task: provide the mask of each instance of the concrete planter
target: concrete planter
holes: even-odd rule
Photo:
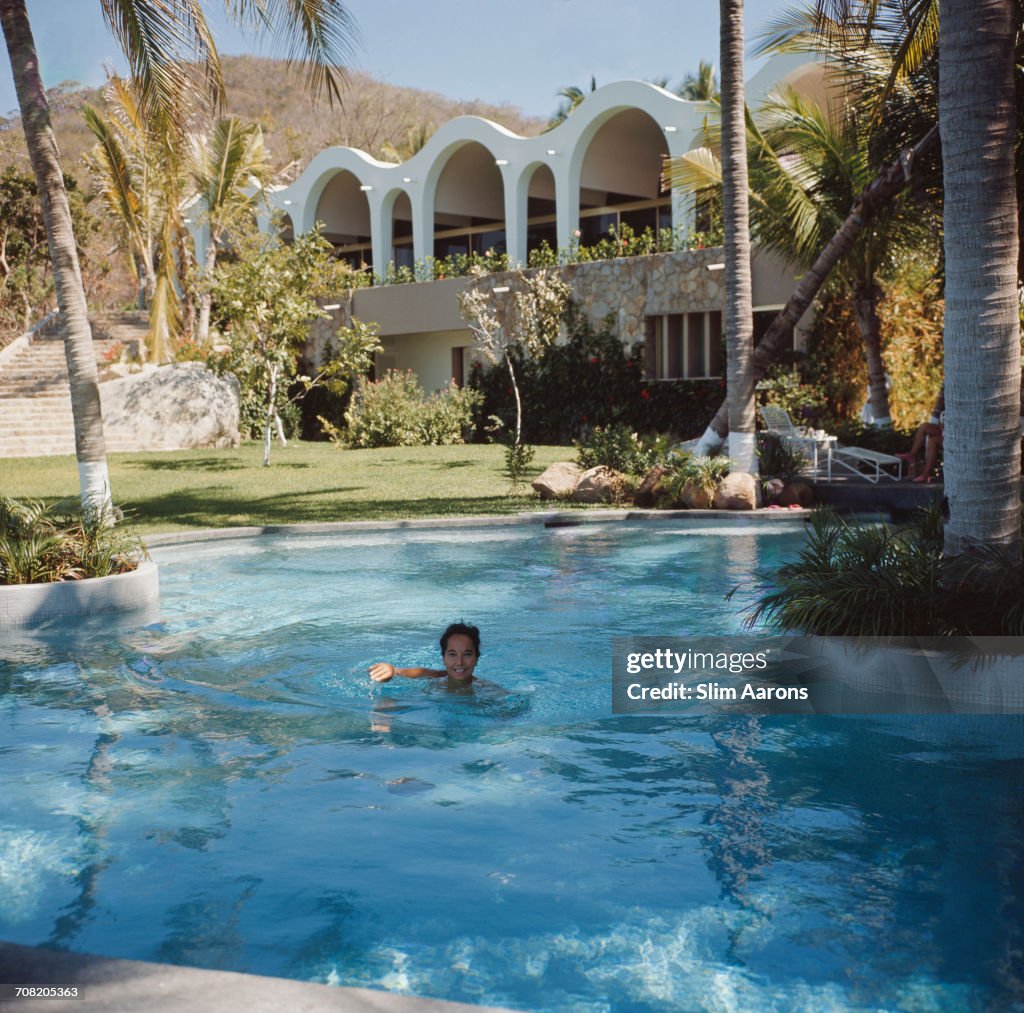
[[[927,639],[927,646],[910,638],[906,645],[869,645],[839,638],[811,637],[805,642],[816,648],[834,687],[839,690],[834,701],[838,712],[855,713],[1024,713],[1024,655],[1019,653],[1020,640],[1010,637]],[[963,652],[966,644],[986,651],[986,657],[973,666]]]
[[[157,564],[145,559],[136,570],[128,573],[82,580],[41,584],[0,586],[0,630],[23,628],[67,616],[78,616],[104,612],[129,612],[154,603],[159,598],[159,578]]]

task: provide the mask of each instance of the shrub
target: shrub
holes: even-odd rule
[[[467,432],[472,426],[473,412],[482,400],[480,393],[468,387],[459,388],[452,380],[447,389],[437,393],[426,400],[420,410],[421,415],[420,424],[424,438],[423,442],[429,445],[446,445],[463,443]]]
[[[597,331],[570,302],[565,318],[566,340],[544,350],[540,356],[527,362],[514,345],[510,351],[523,399],[523,441],[545,444],[567,444],[585,437],[596,426],[606,427],[619,423],[638,433],[658,432],[675,434],[681,440],[701,435],[725,394],[721,380],[687,380],[648,382],[644,378],[644,358],[642,346],[625,347],[607,323]],[[488,368],[479,362],[473,365],[469,383],[485,397],[475,416],[478,439],[486,439],[488,419],[498,417],[507,427],[515,418],[514,400],[506,368]]]
[[[792,482],[807,471],[809,464],[807,456],[796,447],[786,443],[775,433],[761,430],[757,435],[757,453],[761,479],[778,478],[785,482]]]
[[[626,474],[643,475],[663,456],[666,448],[663,440],[660,446],[657,441],[644,440],[620,422],[606,427],[597,426],[578,445],[577,462],[584,470],[602,465]]]
[[[911,525],[900,528],[884,525],[865,526],[846,522],[824,509],[812,515],[806,546],[795,559],[771,574],[759,574],[761,597],[748,613],[747,623],[818,635],[873,636],[939,635],[986,636],[1019,636],[1024,634],[1024,565],[995,551],[975,551],[950,562],[942,559],[942,520],[936,507],[919,514]]]
[[[463,442],[465,431],[471,426],[474,409],[481,399],[478,392],[453,385],[427,399],[413,372],[389,371],[382,380],[365,384],[355,392],[345,416],[347,427],[343,437],[345,444],[354,448],[397,446],[442,445]]]
[[[138,537],[111,526],[103,514],[84,515],[76,507],[61,511],[36,500],[18,501],[0,496],[0,584],[48,583],[104,576],[135,570],[146,553]]]
[[[724,456],[710,457],[697,457],[687,454],[671,462],[668,471],[661,481],[673,502],[680,502],[687,486],[696,489],[712,500],[722,479],[729,473],[730,459]]]

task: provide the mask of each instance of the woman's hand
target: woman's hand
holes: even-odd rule
[[[397,669],[389,663],[383,662],[379,662],[370,666],[369,671],[369,675],[372,680],[379,683],[390,681],[397,673]]]

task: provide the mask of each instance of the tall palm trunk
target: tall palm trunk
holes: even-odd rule
[[[753,351],[753,328],[746,138],[743,72],[743,0],[720,0],[720,39],[722,91],[722,166],[724,222],[726,351],[727,355],[727,396],[729,427],[729,453],[733,470],[756,473],[754,384],[751,363]]]
[[[944,549],[946,556],[958,556],[974,545],[1005,548],[1014,558],[1020,555],[1019,513],[1021,502],[1019,321],[1016,283],[1018,250],[1015,168],[1014,0],[940,0],[939,114],[944,170],[945,316],[944,337],[946,424],[944,442],[945,491],[949,507]]]
[[[905,150],[898,159],[884,167],[872,182],[857,198],[843,224],[822,250],[812,266],[805,271],[788,300],[758,344],[753,356],[753,383],[758,382],[792,339],[793,328],[810,305],[833,268],[854,243],[879,210],[907,185],[915,161],[929,150],[938,140],[939,132],[936,125],[911,148]],[[720,406],[695,448],[695,454],[708,455],[721,446],[729,431],[728,399]]]
[[[69,206],[48,104],[39,71],[39,63],[24,0],[0,0],[0,17],[11,64],[28,149],[36,179],[48,239],[69,373],[82,506],[87,510],[106,509],[111,502],[95,355]]]
[[[886,428],[892,427],[885,371],[881,353],[881,327],[878,315],[878,304],[882,296],[882,290],[872,277],[862,277],[857,279],[852,296],[854,316],[861,336],[867,368],[869,403],[874,426]]]

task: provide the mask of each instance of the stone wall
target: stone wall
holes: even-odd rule
[[[723,252],[720,246],[706,249],[564,265],[554,268],[570,287],[573,299],[597,328],[609,314],[615,321],[615,329],[624,343],[633,344],[645,341],[645,317],[673,313],[721,310],[724,304],[724,270],[708,271],[708,265],[722,263]],[[333,319],[313,322],[305,354],[311,365],[319,362],[323,349],[336,329],[351,322],[354,292],[349,290],[332,301],[341,307],[331,313]],[[520,271],[507,271],[465,280],[464,287],[490,292],[506,285],[510,291],[492,295],[499,320],[506,321],[513,306]],[[425,319],[423,330],[427,332],[439,329]],[[526,277],[535,274],[539,268],[521,272]],[[414,283],[412,289],[437,283]],[[408,295],[408,286],[403,286],[402,295]]]

